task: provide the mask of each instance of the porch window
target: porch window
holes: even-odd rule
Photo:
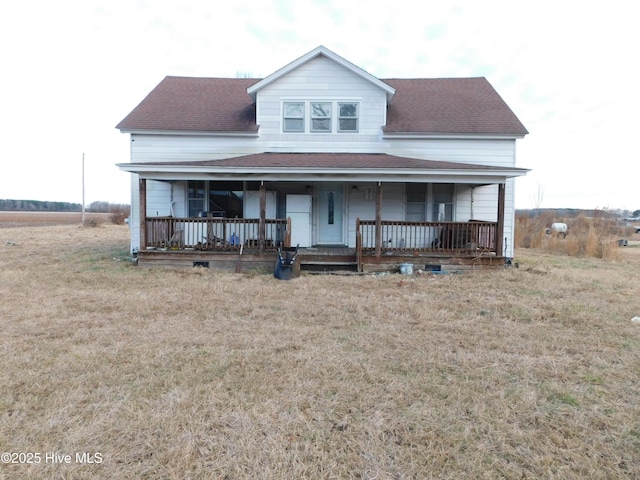
[[[211,181],[208,186],[209,198],[209,211],[215,216],[223,216],[228,218],[232,218],[236,217],[241,218],[243,215],[243,186],[242,182],[223,182]]]
[[[334,192],[330,190],[328,198],[328,206],[327,204],[328,210],[327,215],[328,221],[326,222],[330,225],[333,225],[334,223],[335,203]]]
[[[338,103],[338,132],[358,132],[358,103]]]
[[[427,214],[427,184],[408,183],[406,186],[406,220],[420,222],[427,220],[426,212]]]
[[[188,181],[188,188],[187,200],[188,206],[188,217],[197,217],[200,212],[206,211],[205,207],[206,189],[205,181]]]
[[[331,103],[323,102],[321,103],[311,103],[311,132],[331,132]]]
[[[284,104],[284,115],[283,130],[286,132],[304,132],[304,102],[288,102]]]
[[[204,212],[211,216],[232,218],[237,217],[242,217],[243,213],[243,187],[242,182],[188,181],[187,193],[188,213],[188,217],[197,217]]]
[[[454,184],[433,184],[433,208],[432,212],[434,221],[453,221],[453,208]]]

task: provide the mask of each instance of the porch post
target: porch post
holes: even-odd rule
[[[146,179],[142,178],[139,178],[139,206],[140,228],[140,250],[145,250],[147,245],[146,218]]]
[[[504,240],[504,228],[505,206],[505,185],[505,183],[498,184],[498,210],[497,214],[496,237],[496,256],[503,256]]]
[[[382,198],[382,189],[381,182],[378,182],[376,187],[375,224],[375,253],[376,257],[380,257],[382,248],[382,231],[381,220]]]
[[[265,246],[265,235],[266,223],[265,219],[266,215],[266,189],[263,181],[261,181],[259,190],[260,196],[260,206],[259,229],[259,254],[263,254]]]

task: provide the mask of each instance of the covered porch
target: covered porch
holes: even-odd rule
[[[228,159],[196,162],[121,164],[121,169],[136,174],[138,198],[133,199],[132,247],[136,236],[139,265],[152,265],[231,267],[273,267],[277,248],[302,247],[302,267],[315,268],[343,267],[359,271],[386,269],[411,260],[419,269],[421,264],[462,265],[502,265],[509,256],[503,240],[511,235],[504,227],[513,211],[505,212],[507,190],[512,177],[523,175],[526,170],[520,169],[402,158],[384,154],[301,154],[258,154]],[[245,207],[228,212],[210,199],[195,209],[190,202],[193,182],[205,183],[210,193],[232,184]],[[157,198],[182,201],[181,207],[161,215]],[[303,213],[288,207],[300,199],[310,205]],[[172,185],[159,196],[157,184]],[[157,190],[148,192],[149,181]],[[481,198],[473,198],[477,189]]]
[[[382,205],[383,185],[381,181],[376,188],[376,213],[372,219],[356,219],[354,223],[355,245],[320,245],[306,246],[301,249],[301,265],[303,269],[345,269],[359,272],[383,270],[393,270],[400,263],[414,263],[417,268],[425,268],[429,265],[454,265],[458,268],[504,265],[505,257],[501,254],[504,223],[504,186],[499,186],[497,222],[473,220],[464,222],[444,221],[407,221],[383,219]],[[204,267],[237,270],[273,267],[277,248],[293,248],[292,235],[295,220],[291,218],[266,218],[266,183],[260,186],[259,218],[233,218],[206,216],[192,217],[157,216],[146,217],[146,179],[140,179],[140,248],[137,253],[139,265],[160,266]]]

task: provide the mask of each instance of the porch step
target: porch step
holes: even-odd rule
[[[300,256],[301,268],[302,270],[311,271],[357,271],[357,263],[355,254],[340,252],[340,254],[327,254],[327,252],[323,252],[318,254],[312,254],[306,252]]]
[[[301,259],[301,265],[357,265],[357,261],[352,261],[330,260],[305,260],[303,256]]]
[[[301,271],[312,272],[357,272],[357,263],[346,263],[348,262],[338,263],[333,262],[331,263],[301,263]]]

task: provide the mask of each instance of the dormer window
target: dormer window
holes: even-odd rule
[[[304,111],[304,102],[288,102],[284,104],[284,132],[305,132]]]
[[[312,102],[311,105],[311,132],[331,132],[331,103],[327,102],[318,103]]]
[[[358,132],[358,103],[338,103],[338,109],[339,113],[338,122],[338,132]]]
[[[282,105],[283,116],[282,121],[282,131],[294,133],[357,133],[359,128],[359,102],[330,101],[285,101]]]

